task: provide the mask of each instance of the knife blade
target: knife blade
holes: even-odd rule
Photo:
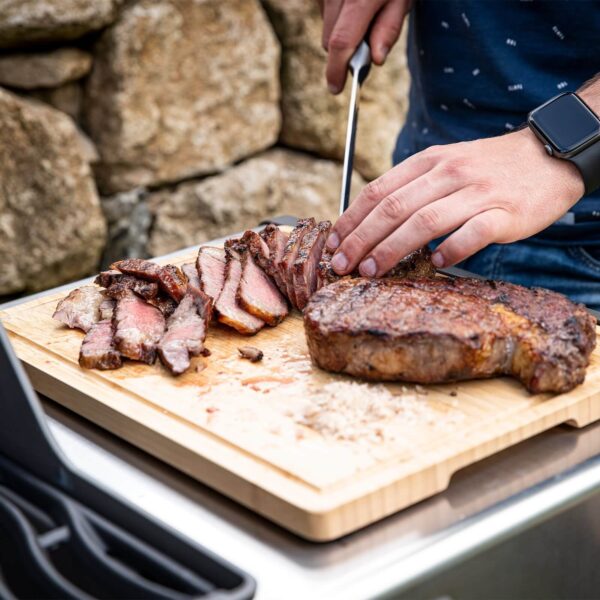
[[[352,75],[352,86],[349,107],[345,146],[339,211],[340,215],[348,208],[349,203],[351,183],[358,115],[360,95],[360,89],[370,70],[371,62],[371,54],[369,46],[366,41],[362,41],[352,57],[349,64],[349,69]]]

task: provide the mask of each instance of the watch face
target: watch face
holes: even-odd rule
[[[600,134],[600,121],[592,111],[575,95],[571,93],[566,93],[552,100],[531,113],[529,120],[555,148],[558,153],[565,154],[573,152]]]

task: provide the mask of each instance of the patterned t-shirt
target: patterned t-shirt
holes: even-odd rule
[[[574,91],[600,71],[600,1],[587,0],[416,0],[411,15],[409,28],[408,59],[412,80],[407,119],[398,139],[393,158],[395,165],[408,156],[435,144],[444,144],[498,135],[510,131],[524,123],[528,112],[562,91]],[[600,190],[579,201],[566,216],[536,237],[561,243],[600,244]]]

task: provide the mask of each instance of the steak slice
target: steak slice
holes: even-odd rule
[[[241,258],[242,271],[238,288],[236,294],[236,298],[239,306],[252,315],[264,321],[271,326],[275,326],[283,320],[288,314],[288,308],[286,300],[282,295],[274,283],[264,271],[255,263],[252,253],[248,247],[241,245],[238,250]]]
[[[301,245],[292,267],[293,284],[296,298],[296,308],[302,310],[306,305],[309,299],[317,289],[318,266],[320,261],[327,237],[331,228],[331,221],[322,221],[303,236]]]
[[[408,255],[397,263],[398,264],[388,271],[383,277],[388,278],[392,277],[413,279],[420,278],[428,278],[436,276],[436,270],[431,260],[431,252],[429,248],[425,246]],[[318,266],[318,281],[317,285],[318,289],[324,286],[344,278],[352,278],[361,277],[358,269],[346,276],[341,276],[336,273],[331,266],[331,260],[334,254],[326,246]]]
[[[258,332],[264,326],[265,322],[261,319],[249,313],[239,306],[237,299],[237,291],[240,284],[242,273],[242,265],[239,253],[236,249],[237,240],[230,240],[226,245],[225,251],[226,255],[225,280],[220,294],[215,304],[215,308],[218,321],[235,329],[240,333],[247,335],[252,335]]]
[[[121,355],[116,349],[114,341],[114,332],[112,320],[105,319],[94,324],[86,334],[82,343],[79,356],[79,363],[81,367],[89,369],[109,370],[121,367],[122,363]]]
[[[183,299],[167,322],[167,329],[158,346],[158,350],[161,361],[174,375],[178,375],[186,371],[190,365],[190,357],[199,355],[203,352],[206,335],[211,314],[212,300],[196,286],[190,286]]]
[[[286,295],[294,307],[297,303],[293,282],[292,267],[300,249],[302,239],[306,233],[316,226],[316,222],[314,218],[307,218],[299,220],[295,228],[292,230],[285,248],[284,254],[280,264],[281,275],[286,287]]]
[[[274,224],[269,224],[259,234],[268,249],[267,261],[263,264],[255,257],[259,265],[275,282],[277,286],[284,296],[287,296],[287,289],[284,278],[282,276],[281,262],[284,255],[289,236]]]
[[[566,392],[582,382],[595,342],[595,321],[581,305],[576,305],[560,294],[503,283],[471,279],[372,279],[356,278],[337,281],[314,294],[304,312],[305,330],[310,354],[317,365],[327,370],[346,373],[369,379],[407,381],[421,383],[438,383],[508,374],[518,378],[532,392]]]
[[[200,279],[201,289],[206,294],[216,303],[222,291],[225,279],[226,257],[225,249],[221,248],[204,246],[199,248],[196,264],[198,274]]]
[[[149,281],[157,283],[163,291],[177,302],[180,302],[184,295],[187,287],[187,283],[184,275],[176,266],[172,265],[161,266],[153,262],[142,259],[125,259],[117,262],[111,265],[111,269],[116,269],[124,273]]]
[[[113,316],[116,303],[114,299],[107,297],[101,302],[99,309],[100,313],[100,320],[111,320]]]
[[[66,297],[59,301],[52,318],[66,325],[71,328],[77,328],[85,332],[89,331],[93,325],[100,320],[100,306],[105,298],[98,286],[88,285],[72,290]]]
[[[200,278],[197,269],[196,264],[192,263],[188,263],[183,265],[182,265],[181,269],[186,278],[188,282],[188,286],[192,286],[199,290],[201,290]]]
[[[159,287],[157,283],[144,280],[131,275],[124,274],[116,269],[102,272],[95,278],[95,283],[107,289],[106,295],[112,298],[117,299],[123,295],[127,290],[131,290],[143,298],[147,299],[156,297],[159,291]]]
[[[165,328],[165,319],[161,311],[149,304],[129,290],[126,295],[117,301],[113,321],[115,332],[114,338],[117,349],[125,357],[151,364],[155,362],[157,346],[163,335]]]
[[[162,313],[165,318],[167,318],[173,314],[178,305],[176,301],[172,298],[163,293],[159,293],[156,297],[146,299],[147,303],[156,308]]]

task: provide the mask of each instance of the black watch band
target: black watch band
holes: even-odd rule
[[[596,142],[570,158],[568,160],[576,165],[583,178],[585,187],[585,195],[589,194],[600,188],[600,142]]]

